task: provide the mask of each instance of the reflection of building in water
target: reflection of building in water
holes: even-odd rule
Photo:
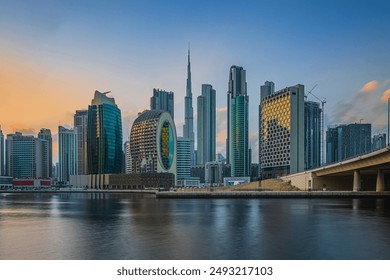
[[[176,151],[177,147],[176,130],[172,117],[168,112],[159,110],[147,110],[140,114],[133,124],[130,135],[130,147],[132,162],[132,172],[137,173],[173,173],[176,181],[176,164],[177,158]]]
[[[70,184],[74,187],[79,187],[91,189],[96,189],[128,190],[141,189],[139,190],[148,189],[168,189],[175,185],[174,178],[174,174],[170,173],[133,173],[131,174],[102,174],[84,175],[80,175],[70,176]]]

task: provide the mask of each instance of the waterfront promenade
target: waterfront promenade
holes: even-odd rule
[[[381,192],[369,191],[360,192],[346,191],[261,191],[257,190],[247,191],[232,191],[228,190],[220,191],[169,191],[145,190],[17,190],[0,190],[0,194],[13,193],[87,193],[117,194],[124,193],[141,193],[154,195],[158,199],[186,199],[190,198],[195,199],[236,198],[246,198],[250,199],[257,198],[390,198],[390,192],[388,191]]]

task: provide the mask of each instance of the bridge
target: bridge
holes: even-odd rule
[[[291,184],[303,190],[351,191],[375,191],[379,192],[386,191],[386,186],[390,186],[390,147],[388,147],[366,154],[311,170],[282,177],[281,179],[285,181],[291,181]]]

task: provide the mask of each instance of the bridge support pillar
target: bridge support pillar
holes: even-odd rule
[[[378,169],[376,183],[376,191],[379,192],[384,191],[385,189],[384,175],[382,170]]]
[[[361,190],[361,177],[360,172],[359,170],[355,170],[354,172],[353,181],[353,191],[356,192]]]

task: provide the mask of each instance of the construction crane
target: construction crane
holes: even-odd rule
[[[321,102],[321,110],[320,119],[321,117],[320,124],[320,129],[321,133],[320,137],[321,145],[321,155],[320,164],[322,165],[323,162],[325,157],[324,156],[324,115],[324,106],[326,102],[326,98],[322,98],[322,99],[312,93],[312,92],[318,85],[317,83],[316,85],[312,87],[312,89],[308,91],[306,96],[304,97],[308,97],[309,94],[313,96],[316,99]]]

